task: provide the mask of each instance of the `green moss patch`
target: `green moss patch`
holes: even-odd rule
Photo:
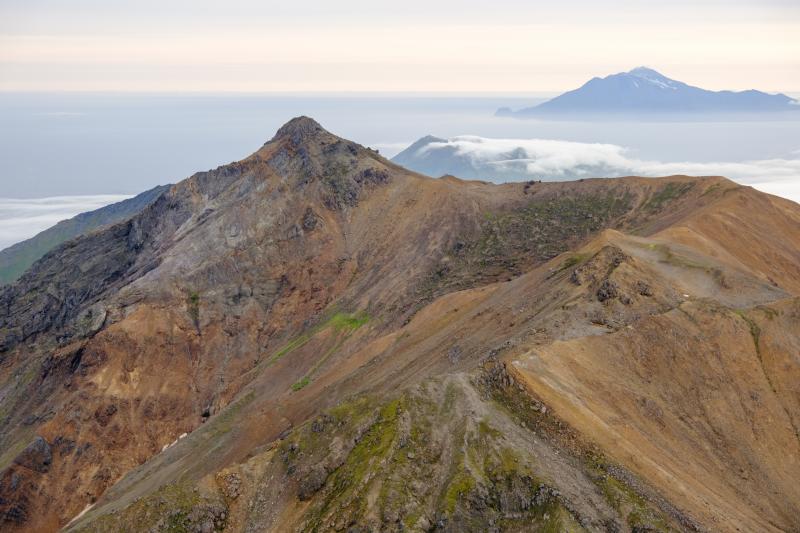
[[[195,327],[199,332],[200,326],[200,296],[198,292],[194,291],[188,291],[186,299],[186,304],[187,312]]]
[[[682,183],[671,182],[662,187],[651,196],[643,206],[643,209],[647,211],[660,211],[669,204],[681,197],[690,191],[696,185],[692,182]]]
[[[338,466],[329,472],[299,528],[306,531],[320,531],[355,526],[368,530],[393,530],[398,523],[408,529],[429,528],[438,520],[444,520],[452,530],[481,531],[503,523],[513,530],[529,528],[545,531],[581,531],[580,527],[554,491],[534,475],[531,465],[505,442],[505,436],[487,419],[474,420],[462,410],[466,397],[462,384],[448,380],[444,383],[434,381],[428,389],[405,392],[397,399],[386,401],[375,411],[373,398],[360,400],[357,404],[345,403],[327,412],[327,425],[318,420],[299,430],[298,438],[284,444],[289,470],[322,471],[317,458],[326,454],[332,438],[341,443],[355,438],[355,444]],[[348,428],[365,424],[364,409],[373,412],[363,431]],[[298,478],[301,485],[309,478],[302,472]],[[330,456],[324,470],[330,470]],[[339,428],[330,434],[326,428]]]
[[[281,358],[306,344],[315,335],[320,332],[329,328],[333,328],[337,332],[342,332],[351,333],[367,323],[369,320],[369,315],[365,312],[360,312],[352,314],[337,312],[327,319],[300,335],[291,340],[285,345],[278,350],[267,360],[269,364],[273,363]]]
[[[622,216],[632,208],[633,196],[622,187],[598,194],[562,197],[537,198],[521,208],[495,213],[486,213],[477,234],[463,235],[457,247],[450,252],[445,261],[435,267],[416,288],[423,302],[445,293],[503,280],[516,276],[558,255],[566,252],[603,229],[619,225]],[[564,268],[578,263],[583,259],[579,254],[567,259]]]
[[[337,312],[311,332],[300,337],[291,342],[272,357],[270,361],[274,361],[305,344],[317,333],[330,328],[340,337],[330,349],[323,354],[319,359],[299,381],[292,385],[292,391],[298,391],[310,383],[315,373],[341,346],[353,333],[369,321],[369,315],[365,312],[350,314]]]
[[[123,533],[132,533],[151,530],[169,533],[190,533],[208,528],[216,532],[223,531],[227,525],[228,511],[223,499],[218,495],[203,495],[196,489],[180,483],[167,485],[143,499],[138,500],[120,512],[100,517],[88,525],[77,528],[77,531],[97,533],[112,531]]]
[[[305,377],[300,380],[292,385],[292,387],[291,387],[293,391],[299,391],[310,383],[310,379],[307,377]]]

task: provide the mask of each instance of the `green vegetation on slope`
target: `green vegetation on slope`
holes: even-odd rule
[[[653,194],[643,206],[646,211],[658,211],[662,209],[671,202],[679,198],[691,190],[694,186],[694,182],[680,183],[670,182]]]
[[[338,336],[332,347],[322,355],[306,374],[291,386],[292,391],[299,391],[310,383],[314,374],[339,348],[350,335],[368,322],[371,318],[364,310],[356,313],[335,312],[330,317],[291,340],[265,361],[267,365],[271,364],[308,343],[316,334],[330,329]]]
[[[302,388],[306,386],[310,383],[310,379],[306,376],[300,380],[292,385],[292,390],[295,391],[301,390]]]
[[[223,499],[217,494],[201,494],[199,490],[183,483],[178,483],[165,486],[146,498],[138,500],[118,514],[104,516],[78,530],[87,533],[115,531],[121,533],[134,533],[142,531],[155,531],[167,533],[190,533],[201,531],[212,533],[224,530],[227,522],[228,511]]]
[[[194,291],[189,291],[186,298],[187,311],[196,330],[200,333],[200,296],[198,292]]]
[[[199,524],[214,532],[233,521],[235,530],[270,530],[278,526],[300,531],[360,530],[379,531],[427,531],[435,528],[453,531],[514,531],[575,532],[584,531],[578,507],[550,482],[551,474],[542,474],[541,456],[534,449],[537,440],[553,438],[548,432],[558,431],[558,423],[517,397],[524,396],[487,381],[477,389],[464,378],[434,379],[389,399],[361,395],[333,407],[291,431],[277,446],[253,458],[234,477],[247,485],[232,498],[223,484],[199,483],[195,489],[180,482],[170,484],[116,512],[102,516],[85,526],[85,531],[129,531],[136,523],[161,531],[184,531]],[[616,468],[593,451],[564,461],[590,478],[582,485],[607,501],[614,518],[608,522],[645,530],[670,531],[670,524],[650,502],[616,474]],[[300,504],[291,524],[274,521],[287,519],[275,514],[284,498]],[[479,399],[481,389],[490,394]],[[570,447],[561,450],[572,456]]]
[[[427,530],[437,522],[448,523],[451,530],[472,531],[488,530],[492,524],[502,525],[502,530],[517,530],[521,527],[542,531],[582,531],[581,527],[559,498],[558,493],[534,475],[532,462],[508,447],[505,436],[484,420],[473,420],[467,413],[464,385],[450,383],[444,388],[435,383],[426,389],[406,393],[377,407],[368,397],[344,403],[295,431],[282,445],[278,455],[289,475],[297,481],[302,499],[310,499],[312,504],[306,511],[299,530],[324,532],[350,523],[371,530],[402,530]],[[353,446],[341,456],[330,448],[331,441]]]
[[[273,363],[288,354],[306,344],[316,334],[330,327],[339,332],[343,331],[348,332],[354,331],[369,321],[369,315],[365,312],[361,312],[353,314],[337,312],[325,320],[298,336],[292,339],[285,345],[279,349],[267,360],[269,364]]]
[[[621,188],[615,188],[604,194],[583,195],[571,197],[537,198],[522,208],[498,213],[487,213],[477,236],[462,239],[451,253],[446,262],[428,275],[418,289],[423,301],[428,301],[437,296],[455,290],[459,290],[516,276],[529,269],[569,250],[592,235],[606,228],[614,227],[622,216],[631,209],[633,197],[629,192]]]

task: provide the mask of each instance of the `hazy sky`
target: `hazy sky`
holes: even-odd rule
[[[352,0],[228,1],[192,0],[0,0],[0,90],[251,91],[535,92],[551,92],[572,88],[593,77],[647,65],[682,81],[712,89],[742,89],[754,87],[769,91],[800,92],[800,0],[604,0],[533,1],[527,0],[410,0],[386,2]]]

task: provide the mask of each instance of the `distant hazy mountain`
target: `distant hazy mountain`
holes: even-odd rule
[[[591,113],[645,113],[676,112],[685,113],[714,112],[743,113],[800,110],[797,101],[783,94],[769,94],[755,90],[737,92],[729,91],[710,91],[668,78],[653,69],[639,67],[630,71],[592,79],[579,88],[565,93],[537,106],[514,111],[508,108],[500,108],[496,114],[510,116],[529,116],[549,114]]]
[[[61,243],[104,226],[119,222],[138,213],[167,189],[169,185],[156,187],[126,200],[105,206],[99,209],[79,214],[70,219],[61,221],[54,226],[43,231],[31,238],[13,245],[0,251],[0,286],[14,281],[37,260]]]

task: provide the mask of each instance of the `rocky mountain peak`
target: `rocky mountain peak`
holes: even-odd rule
[[[328,133],[320,124],[310,117],[304,116],[300,116],[292,119],[281,127],[273,138],[273,141],[283,139],[287,139],[296,144],[298,144],[305,140],[321,134]]]

